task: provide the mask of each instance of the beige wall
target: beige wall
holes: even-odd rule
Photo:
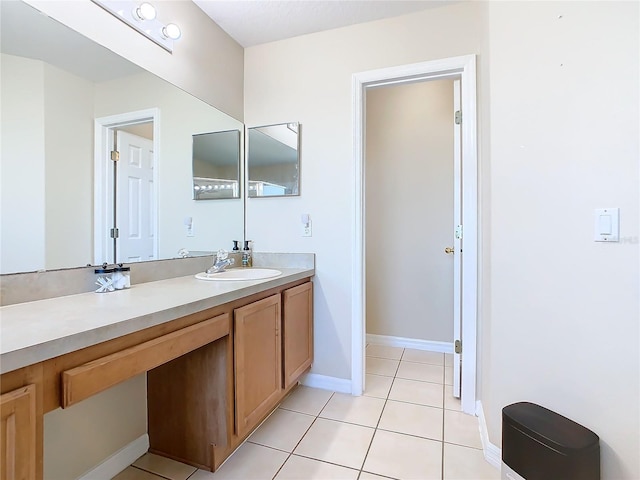
[[[172,22],[178,24],[182,31],[182,37],[174,43],[173,53],[168,52],[89,0],[77,0],[72,2],[61,0],[26,0],[27,3],[125,58],[166,80],[239,120],[243,119],[243,49],[191,1],[165,0],[156,4],[158,11],[157,20],[167,23]]]
[[[371,89],[366,92],[366,151],[365,167],[366,199],[366,333],[442,342],[453,342],[453,257],[444,254],[444,247],[453,245],[453,80],[439,80]]]
[[[487,5],[480,2],[466,2],[413,14],[304,36],[245,49],[245,122],[254,125],[299,121],[302,125],[301,146],[301,196],[295,198],[247,199],[247,237],[253,240],[256,251],[315,252],[317,263],[314,283],[315,355],[313,373],[346,379],[351,377],[351,353],[352,279],[353,191],[354,185],[352,117],[352,77],[354,73],[391,66],[469,54],[479,54],[479,96],[481,102],[486,101],[486,15]],[[300,237],[300,217],[301,213],[309,213],[313,222],[313,237]]]
[[[501,408],[520,399],[538,402],[591,428],[601,436],[603,479],[640,479],[638,457],[640,353],[638,295],[638,131],[638,4],[634,2],[466,2],[400,17],[248,48],[245,54],[245,118],[252,124],[299,121],[305,126],[302,141],[302,196],[298,199],[274,199],[269,203],[247,202],[247,231],[259,250],[315,251],[317,258],[315,289],[316,359],[312,372],[342,378],[350,378],[352,279],[353,164],[351,110],[351,75],[366,70],[473,53],[479,54],[480,225],[479,391],[492,442],[500,447]],[[621,207],[621,242],[614,244],[593,243],[593,208]],[[299,238],[299,214],[310,213],[314,223],[313,238]]]
[[[353,73],[379,68],[469,54],[478,54],[479,131],[481,180],[479,203],[487,207],[480,212],[481,220],[488,217],[488,145],[484,138],[488,133],[488,116],[485,104],[488,100],[488,60],[486,2],[467,2],[415,14],[301,37],[247,49],[245,53],[245,86],[246,122],[252,124],[299,121],[303,124],[301,155],[302,196],[296,199],[272,199],[267,203],[252,198],[247,201],[247,232],[258,250],[314,251],[317,255],[315,291],[316,339],[316,356],[313,373],[343,378],[351,376],[352,239],[353,209],[353,184],[351,82]],[[315,224],[313,238],[299,238],[299,214],[309,212]],[[482,277],[480,289],[487,293],[488,286]],[[487,229],[482,229],[482,245],[486,244]],[[483,304],[479,320],[481,329],[485,308]],[[287,82],[281,82],[284,69],[288,72]]]
[[[147,433],[146,386],[146,375],[140,375],[66,409],[57,409],[44,415],[44,479],[51,480],[76,479],[94,468],[111,455],[130,443]]]
[[[595,431],[601,438],[603,479],[640,479],[640,410],[639,251],[638,246],[639,220],[639,4],[635,2],[490,2],[491,106],[491,295],[481,299],[491,303],[491,327],[481,338],[489,338],[491,348],[485,352],[482,399],[493,442],[499,444],[501,407],[520,400],[533,401],[569,417]],[[620,243],[606,244],[593,242],[593,209],[603,207],[621,208]]]

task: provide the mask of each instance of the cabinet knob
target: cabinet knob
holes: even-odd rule
[[[444,250],[445,253],[448,254],[453,254],[454,252],[454,248],[450,247],[446,247]]]

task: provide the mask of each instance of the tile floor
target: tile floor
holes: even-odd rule
[[[500,472],[484,460],[477,418],[460,413],[460,402],[452,396],[452,355],[369,344],[366,349],[366,393],[359,397],[301,386],[296,387],[280,406],[214,474],[151,454],[144,455],[112,480],[311,480],[369,480],[400,479],[479,480],[500,478]]]

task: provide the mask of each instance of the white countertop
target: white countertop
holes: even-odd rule
[[[282,275],[270,279],[251,281],[232,281],[222,282],[197,280],[193,275],[134,285],[128,289],[107,293],[85,293],[0,307],[0,373],[4,373],[128,334],[236,300],[262,291],[314,275],[314,268],[285,268],[275,267],[282,271]]]

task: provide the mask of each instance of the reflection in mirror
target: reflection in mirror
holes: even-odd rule
[[[299,123],[294,123],[280,124],[248,128],[248,144],[247,161],[248,191],[249,197],[280,196],[292,196],[299,195]]]
[[[241,135],[239,130],[227,131],[193,135],[193,152],[192,156],[194,199],[198,200],[240,198],[240,141]]]
[[[0,242],[0,274],[64,268],[127,260],[113,257],[112,246],[99,253],[97,244],[113,245],[108,236],[107,211],[100,212],[105,186],[96,182],[100,163],[96,156],[109,153],[101,150],[95,136],[97,119],[124,116],[141,111],[158,110],[153,137],[159,148],[154,152],[157,206],[151,218],[157,237],[157,259],[176,258],[179,251],[210,252],[229,247],[231,240],[244,238],[244,200],[229,202],[194,202],[191,192],[193,180],[191,154],[193,133],[243,129],[242,123],[135,65],[20,1],[2,1],[0,18],[1,76],[0,131],[1,135]],[[185,218],[191,218],[189,231],[185,226]],[[101,177],[110,178],[105,166]],[[121,204],[119,208],[126,209],[132,205]]]

